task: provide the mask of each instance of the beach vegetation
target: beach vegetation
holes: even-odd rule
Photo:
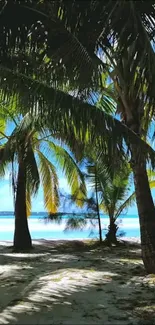
[[[130,187],[131,179],[130,181],[131,170],[128,164],[124,162],[118,170],[114,170],[112,166],[106,166],[102,163],[98,161],[95,166],[88,166],[88,178],[91,189],[95,191],[96,195],[98,198],[98,210],[97,208],[98,216],[99,221],[100,219],[99,228],[99,233],[102,233],[101,222],[101,212],[109,216],[109,223],[108,230],[105,241],[110,245],[113,244],[117,244],[117,232],[119,228],[117,222],[118,219],[125,210],[134,203],[135,199],[135,193],[131,193],[131,185]]]
[[[43,192],[44,206],[46,210],[49,214],[55,214],[58,210],[60,201],[59,194],[58,167],[65,174],[72,195],[76,195],[77,198],[81,198],[86,196],[86,189],[84,177],[71,154],[62,146],[56,143],[53,135],[43,128],[38,123],[29,113],[19,120],[15,119],[16,124],[10,136],[6,136],[6,141],[1,145],[0,150],[1,159],[0,164],[0,174],[2,178],[9,169],[10,173],[10,178],[13,191],[14,203],[15,224],[14,241],[14,250],[27,250],[32,247],[32,243],[28,225],[27,217],[31,215],[31,201],[33,196],[37,195],[40,185],[42,185]]]
[[[155,165],[155,153],[152,147],[146,142],[150,123],[154,121],[155,111],[155,83],[154,27],[155,7],[152,1],[97,1],[45,1],[15,1],[2,1],[0,5],[0,30],[1,60],[0,67],[1,73],[0,80],[1,100],[12,102],[12,98],[16,98],[16,105],[20,111],[25,113],[30,112],[39,116],[44,126],[58,133],[61,138],[68,143],[74,152],[82,153],[86,142],[90,143],[92,147],[99,146],[102,151],[108,151],[110,157],[116,157],[116,150],[121,155],[128,157],[133,174],[140,226],[143,262],[148,273],[155,273],[155,224],[154,220],[155,210],[147,173],[147,163],[151,161],[153,169]],[[116,116],[111,115],[110,109],[111,105],[115,106]],[[100,96],[100,106],[95,105]],[[108,75],[108,90],[106,83]]]

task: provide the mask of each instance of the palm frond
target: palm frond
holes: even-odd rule
[[[72,197],[77,205],[81,207],[83,206],[83,201],[86,197],[87,193],[84,176],[80,169],[71,155],[64,148],[57,145],[50,141],[48,141],[49,148],[53,151],[57,166],[59,166],[63,171],[67,179],[69,185],[71,189],[71,193]]]
[[[132,76],[136,71],[137,67],[140,67],[141,82],[139,78],[141,86],[145,78],[148,86],[147,98],[152,96],[153,93],[149,85],[154,76],[154,69],[150,69],[154,61],[154,54],[152,50],[151,41],[154,42],[154,20],[155,10],[152,1],[146,6],[143,0],[137,1],[116,1],[114,6],[112,1],[97,2],[92,1],[83,3],[77,1],[72,4],[63,0],[46,4],[44,0],[36,4],[26,0],[21,3],[14,0],[5,6],[1,14],[1,26],[0,31],[2,36],[4,52],[1,56],[5,54],[9,48],[7,60],[10,57],[12,52],[16,50],[17,61],[18,71],[29,74],[31,70],[37,71],[36,79],[39,75],[39,70],[41,66],[45,66],[48,60],[47,71],[56,71],[56,80],[60,79],[61,71],[63,68],[63,79],[67,76],[66,80],[74,84],[75,75],[78,75],[80,79],[78,83],[82,85],[82,80],[90,75],[90,71],[94,73],[93,80],[93,84],[100,67],[105,65],[101,61],[98,64],[98,53],[103,52],[106,56],[108,51],[112,50],[111,56],[112,62],[123,56],[125,51],[132,47],[131,55],[132,63]],[[23,58],[23,50],[27,49],[30,58],[33,55],[33,64]],[[34,48],[39,53],[35,58],[34,54]],[[6,59],[0,61],[4,64]],[[117,44],[117,52],[114,51]],[[12,65],[8,63],[8,68]],[[14,20],[11,19],[13,14]],[[35,64],[39,61],[39,65]],[[127,67],[126,71],[130,70]],[[11,30],[10,34],[7,32]]]
[[[8,165],[14,160],[16,160],[17,156],[16,155],[17,153],[16,148],[16,144],[15,137],[13,136],[11,136],[5,144],[0,146],[0,175],[3,176],[4,176]]]
[[[24,155],[24,162],[26,170],[26,178],[28,181],[29,185],[29,189],[31,193],[31,194],[35,195],[38,191],[40,183],[40,179],[39,175],[38,168],[35,157],[33,150],[31,146],[32,145],[29,145]]]
[[[109,215],[109,209],[107,205],[107,204],[104,203],[102,199],[101,198],[101,203],[99,205],[100,210],[105,214]]]
[[[109,182],[109,175],[107,166],[105,166],[104,161],[102,161],[102,165],[97,163],[96,161],[96,164],[93,164],[87,165],[87,173],[88,171],[87,178],[89,183],[92,188],[96,188],[94,187],[97,186],[97,191],[100,192],[102,191],[102,184],[104,184],[106,186]]]
[[[90,177],[90,180],[92,187],[97,189],[99,200],[99,206],[102,211],[110,216],[114,216],[117,209],[118,204],[124,200],[129,190],[128,187],[129,176],[131,172],[131,168],[130,168],[128,163],[124,161],[125,162],[120,162],[119,167],[115,168],[113,164],[110,166],[104,155],[100,155],[100,159],[94,159],[94,165],[88,166],[88,180]],[[95,183],[95,182],[97,182],[97,188]]]
[[[57,211],[59,204],[58,185],[58,180],[54,165],[43,155],[44,154],[37,150],[35,151],[37,152],[39,159],[40,165],[39,167],[40,175],[42,183],[44,195],[44,203],[45,207],[49,214],[55,214]]]
[[[83,44],[78,39],[75,34],[70,31],[70,29],[65,27],[59,15],[59,5],[53,3],[48,3],[40,2],[35,4],[28,1],[24,1],[21,3],[12,0],[11,4],[7,3],[7,5],[1,14],[0,33],[3,38],[3,45],[4,51],[1,51],[1,62],[5,63],[7,54],[7,62],[8,66],[11,66],[12,62],[23,72],[27,74],[32,71],[38,75],[46,75],[50,81],[51,73],[57,83],[58,78],[60,83],[62,79],[64,79],[73,84],[77,83],[81,85],[82,89],[87,88],[92,78],[98,82],[99,76],[99,66],[97,58],[88,52]],[[8,31],[11,31],[11,38],[9,34]],[[14,16],[14,20],[11,19],[12,15]],[[87,66],[87,73],[84,71]]]
[[[109,149],[109,152],[115,152],[119,148],[121,152],[124,147],[124,140],[128,145],[129,139],[131,144],[135,143],[140,147],[142,152],[145,153],[147,158],[152,160],[154,164],[155,157],[154,150],[130,129],[114,117],[107,114],[102,110],[90,104],[83,102],[76,98],[74,98],[70,95],[55,89],[33,79],[7,69],[2,67],[1,79],[4,72],[8,76],[7,81],[7,91],[5,87],[5,93],[11,93],[12,97],[12,86],[14,83],[14,91],[18,92],[18,96],[19,100],[17,104],[25,111],[29,111],[29,107],[34,115],[38,116],[40,113],[40,120],[44,125],[54,132],[58,133],[60,138],[71,143],[71,139],[78,139],[82,142],[86,140],[95,145],[97,142],[102,150]]]
[[[83,230],[83,229],[87,224],[87,219],[85,217],[73,216],[75,217],[71,217],[67,220],[66,224],[65,231],[71,230],[75,230],[78,229]]]
[[[47,222],[51,221],[56,223],[60,225],[62,223],[63,219],[62,220],[63,214],[64,213],[55,212],[57,213],[52,213],[48,214],[48,216],[46,218]],[[65,213],[64,214],[65,216]]]
[[[6,127],[7,122],[6,117],[4,119],[4,117],[1,113],[0,115],[0,138],[4,138],[3,139],[5,138],[4,134]]]
[[[101,49],[107,55],[108,51],[112,50],[111,57],[113,61],[117,61],[119,67],[125,65],[128,60],[120,61],[121,54],[126,55],[125,48],[128,52],[130,48],[132,62],[136,62],[136,67],[132,67],[132,81],[135,80],[135,72],[137,75],[134,85],[135,92],[139,94],[144,84],[147,89],[145,93],[145,101],[148,100],[153,108],[154,96],[150,86],[150,80],[154,79],[153,73],[154,69],[150,69],[150,61],[154,66],[154,54],[151,47],[151,40],[153,40],[153,24],[152,19],[154,12],[154,6],[149,2],[149,9],[144,5],[144,1],[134,2],[126,2],[116,1],[115,6],[111,1],[105,2],[99,2],[99,1],[82,4],[78,1],[72,5],[63,1],[59,2],[55,6],[52,1],[49,21],[52,20],[54,25],[47,29],[49,34],[56,29],[61,34],[63,28],[65,35],[71,34],[67,39],[65,46],[65,52],[63,45],[61,51],[61,57],[67,50],[70,55],[66,56],[69,63],[69,57],[72,57],[71,50],[73,43],[80,49],[74,69],[73,70],[74,62],[71,66],[73,76],[80,71],[81,61],[81,54],[85,48],[85,58],[97,56]],[[59,132],[63,138],[70,142],[73,134],[79,137],[80,140],[84,140],[89,133],[89,142],[94,143],[94,136],[103,147],[106,142],[109,149],[116,147],[116,143],[123,151],[123,139],[128,145],[128,139],[133,143],[137,142],[145,152],[149,152],[148,157],[152,156],[152,161],[155,153],[137,136],[133,132],[118,121],[100,112],[92,105],[87,104],[65,96],[63,92],[56,92],[55,88],[50,87],[51,83],[51,79],[46,78],[48,84],[41,84],[40,62],[36,74],[31,72],[31,63],[24,59],[20,60],[20,55],[14,65],[17,68],[12,72],[12,65],[2,60],[1,71],[2,71],[0,84],[3,90],[4,98],[9,93],[20,94],[21,98],[19,107],[31,107],[36,113],[41,112],[48,127],[55,129]],[[35,6],[30,2],[24,2],[27,8],[14,1],[3,10],[2,19],[2,26],[7,25],[6,30],[12,30],[13,39],[11,47],[11,39],[2,27],[3,41],[8,47],[14,50],[28,47],[30,40],[27,40],[27,30],[31,30],[31,39],[33,44],[38,45],[38,50],[45,39],[45,29],[41,32],[43,25],[45,26],[50,7],[43,2]],[[57,35],[53,42],[47,41],[42,53],[48,49],[53,54],[51,42],[55,47],[53,50],[56,54],[60,44]],[[16,18],[16,26],[14,27],[11,19],[6,19],[7,15],[11,12],[12,4],[17,4],[14,8]],[[125,71],[120,69],[118,75],[121,80],[126,81],[126,76],[122,74]],[[30,23],[28,23],[28,16],[23,17],[24,10],[31,11],[30,16]],[[38,20],[38,16],[41,23],[37,28],[36,39],[35,36],[35,25]],[[52,79],[52,85],[57,85],[56,81],[61,77],[57,75],[56,79]],[[54,122],[49,121],[49,115],[55,117]],[[86,59],[87,74],[89,75],[89,65]],[[54,59],[51,63],[54,67],[58,64]],[[136,24],[131,25],[131,16]],[[52,17],[52,11],[56,21],[53,22]],[[24,36],[20,45],[22,31]],[[115,43],[118,51],[113,50]],[[61,63],[58,68],[62,68],[64,62]],[[144,52],[143,43],[145,38],[145,50]],[[132,42],[135,45],[131,52]],[[65,81],[72,77],[68,75]],[[120,13],[123,18],[120,21]],[[34,23],[34,30],[31,28]],[[60,30],[57,24],[61,25]],[[137,101],[134,103],[137,108]],[[66,65],[66,70],[70,69]],[[47,53],[45,58],[48,60]],[[92,82],[92,91],[94,86]],[[136,72],[138,67],[139,73]],[[137,52],[139,56],[135,56]],[[59,121],[59,125],[55,121]],[[79,115],[81,118],[79,122]]]
[[[134,191],[123,203],[124,204],[121,204],[116,212],[115,216],[115,220],[118,218],[123,211],[125,209],[132,206],[136,199],[136,195]]]
[[[155,171],[150,169],[147,169],[147,174],[150,182],[151,181],[155,178]]]
[[[155,188],[155,180],[154,182],[153,180],[149,182],[149,185],[151,189]]]
[[[27,216],[28,218],[31,214],[31,193],[27,185],[26,194],[26,204]]]

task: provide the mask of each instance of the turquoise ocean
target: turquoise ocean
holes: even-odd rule
[[[62,240],[85,239],[98,238],[98,232],[97,225],[96,221],[93,222],[94,226],[93,227],[91,223],[88,219],[87,225],[81,230],[69,230],[65,231],[65,227],[68,216],[66,215],[62,218],[62,222],[59,224],[53,221],[47,221],[44,216],[40,215],[32,215],[28,220],[30,232],[33,239],[64,239]],[[139,221],[138,216],[134,215],[122,215],[118,221],[119,228],[118,235],[121,234],[126,237],[133,237],[140,238]],[[0,241],[6,240],[11,241],[13,240],[14,226],[14,215],[0,215]],[[103,238],[106,233],[109,219],[106,215],[101,216]]]

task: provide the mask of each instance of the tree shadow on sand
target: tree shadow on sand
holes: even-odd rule
[[[155,300],[154,296],[155,280],[154,276],[146,276],[140,256],[140,246],[128,244],[110,248],[93,244],[86,244],[79,242],[49,241],[41,240],[35,242],[35,249],[29,254],[13,254],[10,249],[5,246],[0,247],[1,281],[2,285],[0,289],[0,324],[125,324],[153,324],[155,313]]]

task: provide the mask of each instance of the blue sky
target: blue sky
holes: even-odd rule
[[[3,179],[0,180],[0,211],[12,211],[14,210],[13,203],[13,199],[11,185],[9,171],[8,171]],[[43,197],[43,193],[42,188],[40,188],[38,194],[32,201],[32,211],[36,211],[37,212],[41,211],[45,211],[44,206]],[[69,193],[69,187],[66,180],[64,175],[62,172],[58,171],[59,179],[59,184],[61,192],[64,192]],[[137,214],[137,210],[136,205],[135,203],[131,208],[128,209],[127,214]],[[9,135],[13,129],[14,128],[13,124],[9,124],[7,128],[6,133]],[[75,211],[75,207],[72,207],[72,211],[76,212]],[[68,212],[71,212],[71,207],[69,207]],[[132,185],[131,192],[132,192],[134,188]],[[80,211],[79,209],[78,212]]]
[[[0,211],[13,211],[13,202],[12,191],[9,179],[9,173],[7,173],[5,177],[5,179],[0,181]],[[41,187],[40,189],[37,196],[33,199],[32,204],[32,211],[37,211],[35,212],[44,211],[43,193]],[[62,190],[69,193],[69,188],[66,180],[63,174],[59,172],[59,183],[61,190]],[[129,208],[127,214],[137,214],[137,209],[135,204],[133,207]]]
[[[11,185],[9,179],[9,173],[7,173],[4,180],[0,180],[0,211],[13,211],[13,201]],[[32,204],[32,210],[35,211],[39,212],[40,211],[44,211],[43,195],[42,188],[40,188],[40,189],[37,196],[33,199]],[[62,189],[66,192],[70,191],[69,190],[69,186],[68,188],[67,182],[64,176],[60,173],[59,174],[59,182],[61,189]]]

